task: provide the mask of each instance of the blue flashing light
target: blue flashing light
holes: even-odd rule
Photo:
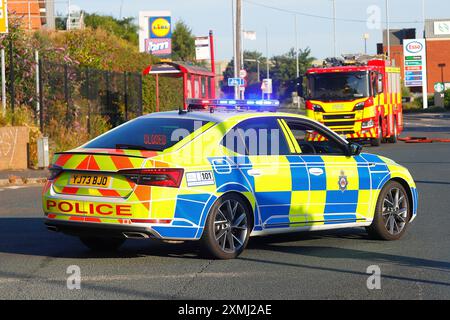
[[[273,109],[280,105],[280,101],[276,100],[250,99],[246,100],[226,99],[200,99],[192,98],[187,100],[189,107],[195,109],[201,107],[200,109],[208,108],[225,107],[228,109],[241,110],[258,110],[262,111],[267,109],[264,108],[270,108],[266,110],[276,111]]]

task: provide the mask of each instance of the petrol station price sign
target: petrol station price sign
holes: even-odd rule
[[[405,73],[404,78],[406,87],[422,87],[426,81],[426,53],[425,40],[421,39],[414,39],[410,40],[404,40],[404,67]]]

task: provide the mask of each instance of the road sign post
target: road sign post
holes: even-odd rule
[[[228,78],[228,86],[238,87],[245,84],[244,79],[240,78]]]

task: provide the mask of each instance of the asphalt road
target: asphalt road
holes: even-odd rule
[[[128,241],[116,255],[98,255],[91,253],[80,244],[76,238],[49,232],[43,226],[40,205],[40,188],[0,189],[0,299],[184,299],[333,299],[450,299],[450,144],[439,143],[427,144],[406,144],[402,142],[396,145],[384,145],[379,148],[366,147],[365,151],[388,156],[409,168],[416,180],[420,194],[419,215],[402,240],[396,242],[370,241],[363,229],[356,229],[255,238],[251,238],[248,249],[237,259],[229,261],[213,261],[200,258],[195,243],[169,244],[152,241]],[[435,116],[407,116],[407,136],[450,137],[450,114],[446,118]],[[72,265],[80,266],[81,273],[81,290],[68,290],[66,284],[67,268]],[[369,275],[366,271],[369,265],[379,265],[381,272],[381,290],[368,290],[366,283]]]

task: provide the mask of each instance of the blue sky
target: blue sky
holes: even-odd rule
[[[268,6],[276,7],[280,9],[327,17],[329,19],[298,15],[298,36],[300,48],[310,47],[313,55],[317,58],[332,56],[333,52],[333,26],[331,18],[333,13],[331,0],[243,0],[243,29],[257,31],[257,41],[246,40],[244,44],[245,49],[266,52],[265,31],[267,27],[269,38],[269,55],[281,54],[287,52],[290,48],[295,46],[294,23],[294,14],[287,13],[256,5],[255,3]],[[146,0],[70,0],[71,4],[79,6],[85,11],[111,15],[119,17],[122,2],[122,15],[128,17],[138,17],[138,12],[142,10],[171,10],[173,20],[182,19],[191,27],[195,35],[206,35],[211,28],[214,32],[216,39],[216,51],[217,59],[229,59],[232,55],[231,0],[166,0],[162,1]],[[381,16],[381,28],[385,27],[385,0],[336,0],[337,30],[337,53],[352,53],[364,51],[363,33],[369,33],[368,48],[370,53],[376,53],[376,43],[381,42],[381,29],[377,29],[377,23],[371,18],[377,16],[377,9]],[[422,19],[422,0],[390,0],[390,12],[391,28],[416,28],[421,35],[423,28]],[[450,1],[436,0],[426,0],[426,18],[450,18]],[[62,0],[57,0],[57,12],[63,12],[67,10],[67,5]],[[373,28],[369,28],[365,22],[369,19]],[[342,21],[345,19],[352,19],[361,21]]]

